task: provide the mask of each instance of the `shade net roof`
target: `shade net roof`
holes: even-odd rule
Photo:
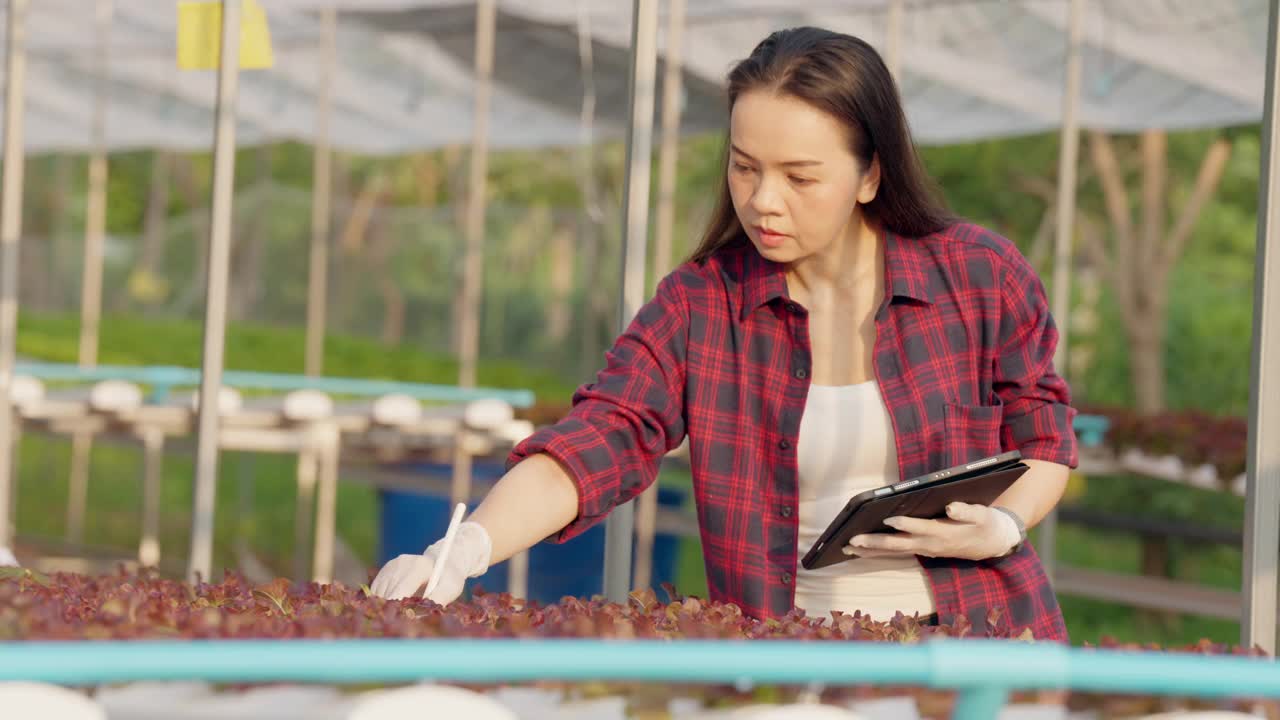
[[[240,145],[290,139],[311,142],[316,136],[322,37],[318,10],[329,5],[339,10],[330,138],[336,148],[378,155],[470,143],[473,123],[475,4],[440,0],[261,0],[268,16],[275,58],[273,68],[242,72],[237,114]],[[41,0],[29,4],[25,142],[30,152],[73,151],[92,148],[92,109],[99,82],[107,91],[106,145],[111,148],[204,149],[212,144],[216,77],[213,71],[180,71],[176,62],[177,3],[172,0],[115,0],[105,63],[99,58],[93,0]],[[1266,0],[1091,0],[1085,4],[1081,122],[1086,127],[1116,131],[1210,127],[1256,122],[1262,114]],[[1068,0],[902,0],[900,87],[917,141],[936,144],[1039,132],[1058,126],[1062,105]],[[631,0],[500,0],[488,140],[494,149],[567,146],[621,135],[625,127]],[[688,133],[719,129],[726,122],[722,84],[726,71],[773,29],[809,23],[857,35],[885,49],[889,0],[689,0],[683,45],[684,83],[682,129]],[[660,55],[666,52],[665,32],[659,32]]]

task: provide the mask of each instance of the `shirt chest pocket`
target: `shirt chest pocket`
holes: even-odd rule
[[[1003,406],[967,405],[945,403],[943,410],[943,425],[941,437],[940,468],[958,465],[998,454],[1002,451],[1001,428],[1003,417]]]

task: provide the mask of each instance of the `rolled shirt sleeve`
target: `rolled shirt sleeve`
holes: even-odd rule
[[[1078,450],[1072,422],[1077,412],[1070,405],[1070,390],[1064,379],[1055,372],[1053,360],[1059,337],[1041,281],[1025,258],[1018,252],[1006,256],[1003,282],[999,348],[995,361],[993,389],[1004,404],[1002,445],[1020,450],[1024,458],[1047,461],[1075,468],[1078,464]]]
[[[685,370],[689,322],[688,301],[675,273],[662,280],[653,299],[643,306],[606,355],[606,365],[593,382],[582,385],[574,392],[571,412],[556,424],[540,429],[513,448],[505,464],[508,470],[531,454],[546,453],[567,468],[578,492],[578,513],[574,520],[549,540],[566,542],[604,519],[613,508],[636,497],[654,482],[662,456],[681,444],[686,434],[684,411]]]

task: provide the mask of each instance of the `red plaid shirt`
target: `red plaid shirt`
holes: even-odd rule
[[[606,368],[574,393],[572,411],[562,421],[538,431],[513,449],[507,467],[534,453],[548,453],[568,468],[579,490],[579,516],[552,539],[561,543],[604,519],[614,507],[635,497],[654,481],[661,459],[687,437],[710,598],[737,604],[748,616],[778,617],[793,610],[797,549],[797,443],[809,385],[811,354],[806,309],[789,300],[783,267],[765,259],[745,241],[718,253],[701,265],[687,263],[668,275],[606,356]],[[979,226],[960,223],[923,239],[886,236],[886,302],[876,316],[874,371],[891,418],[902,479],[1016,448],[1026,457],[1075,467],[1077,455],[1068,387],[1051,366],[1058,335],[1039,279],[1013,243]],[[1008,558],[982,561],[922,557],[940,618],[945,622],[961,613],[981,629],[996,607],[1015,628],[1030,627],[1037,639],[1067,641],[1056,597],[1030,543]]]

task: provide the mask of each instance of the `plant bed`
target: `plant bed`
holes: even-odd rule
[[[857,614],[811,619],[798,610],[784,618],[761,621],[744,616],[737,606],[682,596],[666,585],[669,602],[661,602],[653,591],[634,592],[626,605],[567,597],[553,605],[528,604],[507,594],[476,591],[470,599],[444,607],[423,598],[388,601],[340,584],[291,583],[283,578],[257,587],[228,572],[219,583],[183,583],[146,571],[90,576],[66,573],[44,575],[27,570],[0,568],[0,642],[169,639],[508,638],[576,638],[757,641],[780,640],[911,643],[948,638],[989,638],[1023,642],[1036,641],[994,612],[980,629],[961,618],[953,625],[928,626],[902,614],[885,623]],[[541,681],[521,686],[581,709],[583,702],[615,700],[611,718],[624,706],[630,718],[680,717],[670,700],[679,697],[688,713],[763,703],[790,704],[805,701],[854,708],[879,699],[910,698],[921,717],[947,717],[956,698],[953,691],[910,687],[657,684],[653,683]],[[1046,704],[1102,717],[1132,716],[1172,707],[1165,699],[1074,694],[1065,707],[1059,692],[1024,692],[1010,697],[1015,706]],[[1207,642],[1171,651],[1210,654],[1260,654]],[[203,689],[211,697],[259,691],[263,688],[238,685]],[[1187,702],[1175,706],[1250,709],[1251,702]],[[513,692],[512,687],[449,683],[477,693]],[[1101,647],[1156,651],[1156,646],[1123,645],[1104,639]],[[342,687],[345,694],[371,691],[370,687]],[[1274,706],[1267,706],[1272,717],[1280,718]]]
[[[1248,426],[1245,417],[1222,416],[1195,409],[1165,411],[1151,415],[1145,415],[1129,408],[1083,406],[1078,408],[1082,413],[1105,416],[1111,422],[1105,438],[1105,445],[1120,454],[1133,448],[1153,457],[1175,456],[1188,468],[1212,466],[1223,489],[1228,489],[1231,482],[1245,470]]]

